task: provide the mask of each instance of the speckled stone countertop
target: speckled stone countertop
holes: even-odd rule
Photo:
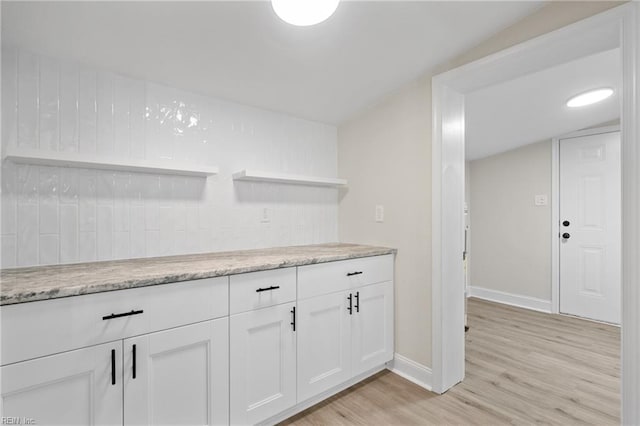
[[[0,270],[0,305],[6,305],[131,288],[185,281],[273,269],[395,253],[395,249],[351,244],[334,243],[317,245],[285,247],[188,255],[74,264],[7,269]]]

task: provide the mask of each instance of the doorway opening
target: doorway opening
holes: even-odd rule
[[[434,391],[442,393],[464,379],[465,372],[464,357],[464,271],[462,261],[464,244],[465,97],[474,90],[544,69],[578,58],[619,47],[622,59],[621,121],[622,179],[622,265],[622,422],[633,424],[640,422],[640,367],[637,362],[640,351],[640,290],[636,285],[640,276],[639,261],[640,249],[640,187],[637,174],[640,150],[636,146],[638,127],[637,102],[638,34],[636,24],[640,10],[637,4],[629,3],[598,15],[435,77],[433,81],[433,191],[432,195],[433,211],[432,237],[433,241],[432,309],[433,385]]]

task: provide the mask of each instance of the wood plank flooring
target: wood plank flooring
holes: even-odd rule
[[[295,425],[494,425],[504,424],[611,425],[620,423],[620,328],[565,316],[546,314],[470,298],[468,308],[470,330],[466,337],[466,378],[462,383],[440,396],[427,391],[388,371],[382,372],[293,417],[282,424]]]

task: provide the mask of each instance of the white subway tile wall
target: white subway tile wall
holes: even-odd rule
[[[46,150],[88,153],[122,160],[143,159],[173,159],[199,166],[214,165],[220,168],[220,175],[198,178],[24,165],[3,161],[1,177],[1,264],[2,268],[129,258],[330,242],[337,241],[338,189],[265,183],[233,182],[231,173],[245,168],[287,173],[335,177],[337,173],[337,136],[336,127],[182,91],[154,83],[134,79],[81,65],[5,47],[2,51],[2,144]],[[263,220],[264,208],[269,212],[269,221]]]

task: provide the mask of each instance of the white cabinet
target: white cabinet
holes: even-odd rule
[[[297,411],[311,398],[329,390],[335,392],[355,377],[361,378],[383,367],[393,357],[393,255],[383,255],[198,280],[6,306],[0,307],[1,355],[0,413],[4,416],[32,419],[38,424],[93,425],[151,425],[169,424],[192,425],[238,425],[272,422],[288,410]]]
[[[296,405],[296,336],[295,325],[296,306],[293,302],[230,316],[230,421],[233,425],[258,423]]]
[[[0,370],[2,381],[2,404],[0,411],[4,417],[15,417],[31,419],[37,424],[82,425],[113,425],[122,423],[122,342],[118,341],[4,366]]]
[[[166,424],[195,425],[215,425],[228,424],[228,364],[228,318],[223,318],[136,337],[124,340],[124,423],[128,425]]]
[[[123,424],[127,425],[166,424],[195,425],[215,425],[228,424],[228,318],[223,318],[118,341],[8,365],[2,367],[2,415],[32,418],[39,424],[84,425],[88,424],[105,425]]]
[[[351,316],[348,310],[348,293],[341,292],[298,301],[299,322],[298,335],[298,398],[300,402],[342,383],[351,377]]]
[[[393,286],[391,281],[356,288],[352,290],[314,297],[299,301],[298,370],[298,401],[303,401],[332,388],[352,378],[382,365],[393,358]]]
[[[88,424],[196,424],[201,425],[228,424],[228,276],[200,280],[5,306],[1,308],[2,328],[2,393],[3,415],[32,418],[39,424],[83,425]],[[136,375],[133,379],[134,359]]]

